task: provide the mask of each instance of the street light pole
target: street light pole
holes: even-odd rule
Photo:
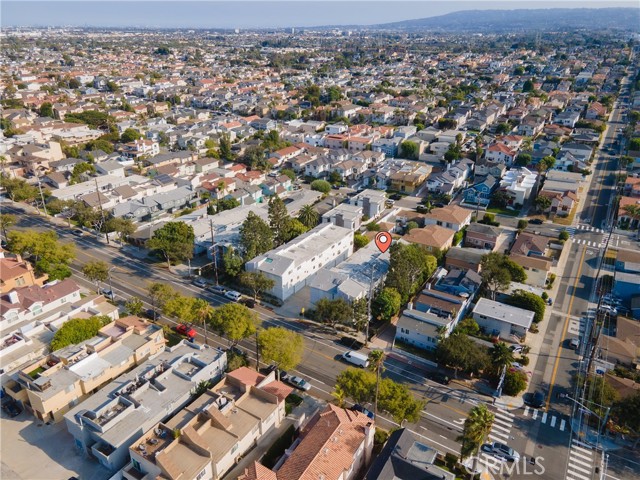
[[[216,286],[220,285],[219,284],[218,276],[217,257],[217,250],[215,245],[214,236],[213,222],[211,218],[210,221],[210,228],[211,236],[212,248],[212,252],[214,267],[215,281]]]

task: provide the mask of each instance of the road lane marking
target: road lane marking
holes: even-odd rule
[[[559,428],[560,431],[564,431],[566,425],[566,421],[563,419],[562,418]]]
[[[458,425],[454,423],[450,422],[430,413],[423,410],[421,413],[428,416],[432,417],[436,419],[440,422],[447,423],[445,424],[451,425],[457,430],[463,431],[462,430],[464,429]]]
[[[556,416],[552,416],[551,422],[550,423],[550,427],[555,427],[556,421]]]
[[[538,410],[536,409],[534,410],[533,411],[532,419],[535,420],[537,419],[538,414]]]
[[[528,416],[529,412],[529,408],[530,407],[526,406],[523,413],[523,416]]]
[[[585,476],[577,473],[575,472],[569,472],[568,470],[567,475],[570,475],[574,478],[567,477],[566,476],[567,480],[572,480],[576,479],[581,480],[591,480],[590,477]]]
[[[591,464],[586,462],[582,462],[576,459],[572,458],[570,458],[569,463],[570,468],[587,473],[590,473],[591,469]]]
[[[549,410],[553,390],[563,348],[563,344],[565,339],[571,315],[572,308],[576,295],[576,289],[580,279],[584,260],[586,253],[586,249],[583,249],[583,252],[579,262],[579,266],[573,286],[570,302],[567,311],[567,315],[565,320],[561,337],[551,379],[549,383],[549,392],[546,403],[546,410]]]
[[[545,424],[547,419],[547,412],[544,412],[541,419],[541,423]]]
[[[493,427],[494,428],[507,433],[507,434],[509,433],[511,429],[503,426],[501,425],[494,424]]]
[[[590,462],[592,460],[591,456],[586,456],[574,450],[576,449],[572,449],[569,454],[570,458],[575,457],[576,457],[579,459],[581,459],[586,460]]]

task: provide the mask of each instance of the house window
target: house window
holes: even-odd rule
[[[201,480],[204,476],[206,472],[206,468],[205,470],[203,470],[197,475],[196,480]]]
[[[141,471],[141,467],[139,461],[135,460],[137,459],[132,459],[132,463],[133,467],[139,471]]]
[[[233,454],[237,451],[239,447],[237,443],[232,447],[231,452],[231,454]]]
[[[22,276],[17,278],[16,278],[15,282],[16,286],[21,286],[25,284],[26,283],[24,278]]]

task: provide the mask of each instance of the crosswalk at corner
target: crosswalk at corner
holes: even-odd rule
[[[570,236],[572,242],[578,244],[596,248],[604,248],[606,244],[608,233],[602,229],[583,224],[579,224],[575,227],[572,226],[565,229]],[[588,232],[594,234],[600,234],[601,236],[599,240],[590,240],[578,238],[575,237],[577,231]],[[619,245],[619,235],[612,235],[610,242],[610,246],[615,247]]]
[[[547,425],[552,428],[556,428],[561,431],[565,431],[568,427],[567,421],[561,417],[527,406],[524,407],[523,416],[525,417],[529,417],[533,420],[539,420],[543,424]]]
[[[587,445],[573,439],[569,451],[567,469],[565,477],[565,480],[591,480],[593,471],[593,450]]]
[[[488,437],[491,441],[507,444],[510,438],[510,433],[513,426],[515,415],[506,410],[498,408],[494,413],[494,420],[491,431]]]

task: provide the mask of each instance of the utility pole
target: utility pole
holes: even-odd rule
[[[210,219],[210,228],[212,247],[212,252],[214,267],[215,278],[216,286],[220,285],[219,284],[218,278],[217,257],[217,250],[215,246],[214,234],[213,223],[212,219]]]
[[[101,201],[100,194],[98,186],[97,177],[94,177],[95,184],[96,188],[96,192],[99,203],[100,213],[101,211],[102,224],[105,228],[106,231],[106,225],[105,216]],[[107,241],[107,245],[109,245],[109,238],[108,233],[105,233],[106,241]],[[99,236],[99,231],[97,233]]]
[[[368,311],[367,312],[367,319],[365,333],[365,347],[367,347],[369,339],[369,326],[372,318],[371,309],[371,301],[373,288],[374,272],[374,259],[372,259],[371,265],[370,280],[368,297],[367,306]]]
[[[38,186],[41,199],[45,216],[48,216],[48,213],[46,208],[46,204],[44,198],[43,191],[41,185],[41,178],[40,174],[37,175],[38,179]]]

